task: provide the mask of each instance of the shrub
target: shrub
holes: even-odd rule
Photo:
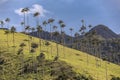
[[[18,46],[23,47],[27,45],[24,43],[22,43]]]
[[[36,43],[31,43],[31,47],[34,48],[38,48],[38,44]]]
[[[32,53],[36,52],[35,51],[33,48],[29,51]]]
[[[54,61],[58,61],[59,57],[57,55],[54,59]]]
[[[36,57],[39,62],[41,62],[45,60],[45,54],[44,53],[40,53],[40,55]]]
[[[117,77],[113,76],[111,80],[120,80],[120,77]]]
[[[17,53],[19,56],[19,54],[23,54],[23,50],[24,49],[20,48]]]

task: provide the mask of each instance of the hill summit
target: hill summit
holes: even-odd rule
[[[104,25],[98,25],[96,26],[89,31],[91,32],[92,31],[96,31],[98,35],[99,35],[106,39],[119,38],[119,36],[106,26]]]

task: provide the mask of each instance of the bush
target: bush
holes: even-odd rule
[[[30,52],[33,53],[36,51],[33,49],[31,49]]]
[[[1,65],[5,62],[4,58],[0,57],[0,65]]]
[[[117,77],[113,76],[111,80],[120,80],[120,77]]]
[[[39,62],[41,62],[45,60],[45,54],[44,53],[40,53],[40,55],[36,57]]]
[[[75,77],[73,78],[76,80],[93,80],[93,78],[91,76],[87,77],[86,76],[82,74],[79,74]]]
[[[38,48],[38,44],[36,43],[31,43],[31,47],[34,48]]]
[[[57,56],[55,56],[54,59],[54,61],[58,61],[59,57]]]
[[[49,46],[50,44],[47,40],[45,43],[46,46]]]
[[[22,43],[18,46],[23,47],[27,45],[24,43]]]
[[[20,48],[17,53],[18,55],[23,54],[23,50],[24,49]]]

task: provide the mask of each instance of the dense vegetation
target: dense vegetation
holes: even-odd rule
[[[65,80],[70,79],[75,80],[73,79],[78,80],[83,79],[92,80],[92,77],[87,77],[84,75],[78,74],[74,71],[73,71],[71,66],[67,65],[68,64],[62,61],[56,60],[45,60],[45,55],[42,53],[38,56],[35,58],[30,57],[27,59],[21,59],[22,55],[14,55],[11,53],[4,52],[0,52],[0,72],[1,72],[0,76],[0,80],[51,80],[49,79],[56,80]]]

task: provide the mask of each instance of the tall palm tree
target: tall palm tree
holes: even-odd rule
[[[47,21],[43,21],[43,23],[42,23],[45,28],[44,30],[46,33],[46,29]],[[47,36],[45,32],[44,37],[45,35],[45,41]]]
[[[88,50],[88,40],[86,31],[87,29],[85,25],[85,21],[83,20],[81,20],[82,25],[80,30],[81,32],[81,34],[85,36],[82,44],[84,44],[84,46],[83,51],[87,52]],[[88,55],[89,54],[86,54],[87,62],[87,66],[89,64]],[[90,25],[89,27],[91,27]]]
[[[36,23],[38,27],[39,24],[39,17],[40,13],[39,12],[35,12],[33,16],[36,17]]]
[[[15,35],[16,29],[13,25],[11,28],[11,32],[13,35],[13,42],[14,52],[15,54]]]
[[[65,43],[65,33],[64,29],[66,25],[63,23],[61,25],[61,30],[62,40],[63,46]]]
[[[28,19],[29,21],[28,16],[29,8],[27,6],[25,9],[24,7],[21,11],[24,15],[24,32],[27,24],[28,26],[28,21],[29,23]]]
[[[45,46],[47,46],[47,53],[49,54],[48,49],[48,48],[50,44],[47,40],[45,43]],[[49,58],[49,57],[48,55],[48,60]]]
[[[26,25],[29,25],[29,15],[28,14],[30,10],[27,6],[26,8],[23,9],[25,9],[26,17]]]
[[[105,55],[103,59],[105,62],[105,72],[106,80],[108,80],[108,65],[107,67],[108,62],[106,61],[108,61],[108,57],[106,56]]]
[[[76,37],[76,48],[78,51],[79,47],[78,49],[79,44],[78,46],[79,39],[78,36],[79,38],[79,33],[77,31],[74,36]]]
[[[58,39],[57,41],[59,34],[59,33],[60,32],[56,31],[55,30],[54,35],[56,38],[56,51],[57,49],[56,54],[57,52],[56,57],[59,57],[59,52],[58,43]]]
[[[7,24],[7,30],[8,28],[7,32],[6,30],[5,33],[7,36],[7,45],[9,49],[9,45],[8,41],[9,37],[8,38],[9,33],[9,25],[10,19],[8,18],[6,18],[5,21]]]
[[[26,26],[25,31],[26,32],[27,30],[28,39],[29,51],[29,53],[31,49],[30,46],[31,41],[30,38],[29,33],[31,29],[30,26]]]
[[[8,52],[9,50],[9,43],[8,38],[9,30],[5,30],[5,34],[8,36],[6,36],[7,42]]]
[[[60,26],[61,30],[61,35],[62,35],[61,42],[63,45],[63,39],[64,35],[62,34],[63,32],[65,30],[63,30],[65,26],[64,22],[62,20],[58,20],[60,21],[58,22]]]
[[[5,27],[4,26],[4,22],[2,21],[0,21],[1,28]]]
[[[35,36],[34,32],[35,30],[35,28],[33,27],[31,28],[32,34],[32,36]],[[34,38],[33,39],[34,41]]]
[[[11,19],[7,18],[6,17],[5,21],[7,24],[8,22],[7,27],[9,31],[9,24],[10,20]]]
[[[48,19],[48,24],[50,24],[50,39],[52,42],[52,25],[55,20],[53,18],[49,18],[51,19]],[[52,43],[51,45],[51,57],[52,55]]]
[[[50,24],[50,39],[52,42],[52,25],[55,20],[53,18],[49,18],[51,19],[48,19],[48,23]]]
[[[61,43],[63,46],[63,50],[64,58],[65,56],[64,51],[65,53],[64,49],[65,43],[65,39],[64,35],[65,37],[64,33],[65,35],[64,28],[66,26],[62,20],[58,20],[60,21],[58,22],[60,26],[61,30],[61,35],[62,39],[61,37]]]
[[[24,7],[21,11],[24,15],[24,21],[20,24],[24,25],[24,31],[25,33],[26,21],[26,15]]]
[[[40,34],[41,36],[42,29],[41,25],[38,25],[36,29],[37,29],[37,31],[39,38],[39,44],[40,48],[39,46],[40,50],[41,52],[41,41],[40,36],[41,38]]]
[[[73,34],[73,28],[68,29],[70,30],[71,36],[71,48],[73,48],[73,36],[72,38]]]

